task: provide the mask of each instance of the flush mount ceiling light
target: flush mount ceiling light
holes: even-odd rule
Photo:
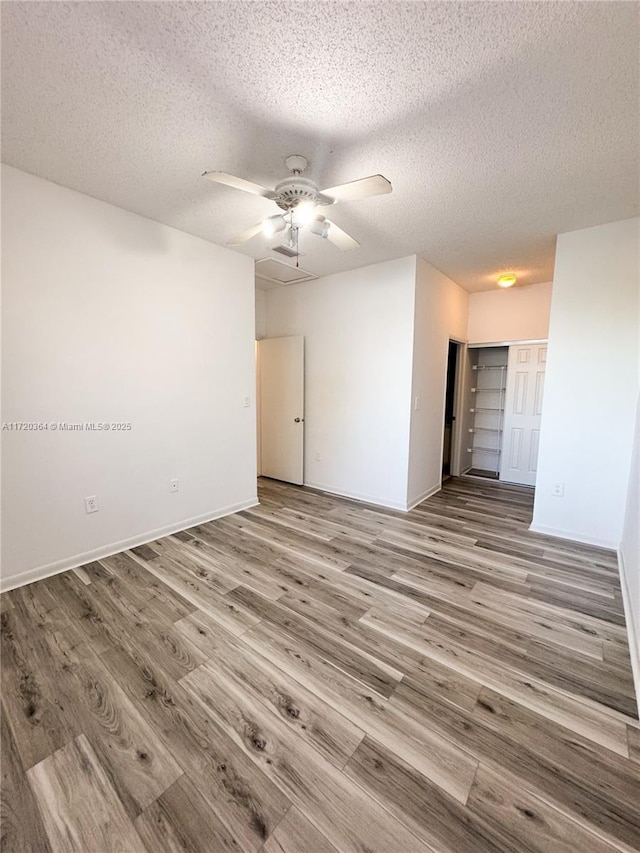
[[[508,288],[513,286],[516,282],[516,275],[512,273],[502,275],[498,278],[497,285],[503,288]]]
[[[274,201],[282,212],[266,219],[227,241],[227,245],[234,246],[242,244],[261,232],[269,238],[286,228],[285,241],[297,252],[299,229],[306,229],[317,236],[327,239],[344,252],[359,248],[359,243],[336,225],[318,213],[317,207],[332,205],[340,201],[349,201],[392,192],[391,182],[379,174],[319,191],[316,184],[301,175],[309,163],[302,155],[291,155],[284,160],[292,175],[277,183],[273,190],[221,171],[208,171],[203,173],[203,177]]]

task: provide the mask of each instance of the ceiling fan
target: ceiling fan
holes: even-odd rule
[[[292,175],[277,183],[273,190],[221,171],[204,171],[203,177],[274,201],[281,211],[226,241],[227,245],[234,246],[242,244],[261,232],[269,238],[284,230],[284,239],[298,256],[298,236],[300,229],[304,228],[317,236],[327,239],[344,252],[358,248],[360,244],[353,238],[319,212],[318,208],[335,204],[340,201],[355,200],[391,192],[391,183],[380,174],[374,175],[330,188],[319,190],[316,184],[302,175],[309,162],[302,155],[292,155],[286,158],[285,163]]]

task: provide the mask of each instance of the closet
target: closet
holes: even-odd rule
[[[546,362],[547,346],[545,342],[523,343],[509,345],[469,347],[466,375],[464,427],[466,439],[466,457],[465,474],[531,486],[535,485]]]
[[[470,457],[470,474],[495,479],[499,478],[503,434],[508,358],[508,347],[484,347],[469,350],[470,382],[470,399],[469,412],[471,416],[468,431],[469,439],[467,453]]]

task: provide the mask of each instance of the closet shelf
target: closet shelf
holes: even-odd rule
[[[498,478],[501,457],[501,448],[504,435],[504,415],[508,377],[507,348],[490,348],[484,355],[481,351],[475,359],[480,362],[491,360],[491,364],[480,363],[471,365],[471,370],[477,372],[470,372],[467,388],[474,395],[468,398],[469,409],[468,442],[472,446],[467,449],[474,469],[485,471],[491,476],[489,469],[493,469],[493,475]]]

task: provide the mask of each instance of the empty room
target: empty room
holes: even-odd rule
[[[1,54],[2,491],[1,594],[1,848],[4,853],[628,853],[640,850],[640,5],[636,2],[396,2],[392,0],[211,0],[205,2],[0,0]]]

